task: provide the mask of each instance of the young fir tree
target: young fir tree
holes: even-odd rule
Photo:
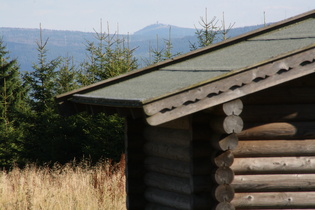
[[[0,166],[4,167],[8,167],[15,162],[19,162],[20,158],[20,153],[22,149],[22,144],[24,136],[22,128],[23,122],[23,114],[27,112],[28,110],[25,98],[26,98],[26,89],[22,86],[22,82],[20,78],[19,72],[19,68],[15,59],[11,60],[8,55],[8,52],[1,38],[0,41],[0,115]]]
[[[190,43],[190,49],[191,51],[200,48],[208,46],[214,43],[215,42],[225,40],[228,38],[228,33],[233,26],[235,24],[231,25],[231,23],[227,29],[225,25],[224,14],[223,12],[223,20],[221,21],[222,25],[218,25],[219,19],[218,21],[216,17],[214,17],[209,21],[208,22],[207,12],[207,8],[205,11],[205,17],[201,17],[201,22],[199,22],[201,29],[196,28],[196,32],[195,33],[197,37],[197,43]]]
[[[110,78],[135,69],[138,67],[136,58],[132,55],[135,49],[130,49],[129,44],[129,40],[119,35],[118,33],[110,34],[109,27],[107,33],[102,31],[102,23],[101,21],[100,32],[95,31],[95,38],[97,42],[91,42],[87,41],[86,49],[87,53],[87,58],[85,62],[81,65],[81,69],[79,81],[83,86],[87,85],[103,80]]]
[[[180,55],[182,53],[176,52],[178,53],[174,53],[172,52],[173,48],[173,45],[171,39],[171,27],[169,27],[169,38],[164,40],[164,47],[160,49],[159,48],[159,39],[157,35],[157,41],[156,48],[154,49],[150,47],[149,50],[150,56],[150,60],[146,63],[149,65],[153,64],[166,60],[171,59],[176,56]],[[151,61],[151,52],[153,55],[153,61]]]

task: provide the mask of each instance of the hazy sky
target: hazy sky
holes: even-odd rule
[[[315,0],[0,0],[0,27],[38,28],[41,22],[43,29],[75,30],[87,32],[100,29],[99,28],[101,18],[105,26],[107,21],[111,29],[110,32],[115,32],[117,28],[117,23],[119,26],[119,33],[132,33],[146,26],[156,22],[184,27],[194,28],[194,25],[198,26],[198,22],[205,13],[205,8],[207,8],[208,14],[208,19],[215,16],[220,20],[224,11],[226,23],[235,23],[234,27],[262,24],[264,21],[264,11],[266,15],[266,22],[273,22],[294,16],[307,11],[315,9]]]

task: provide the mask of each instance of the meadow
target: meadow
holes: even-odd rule
[[[93,167],[89,161],[82,161],[78,163],[74,161],[64,165],[56,163],[52,166],[38,166],[31,164],[22,169],[15,167],[8,171],[4,170],[0,172],[0,210],[29,210],[33,209],[58,210],[69,210],[73,209],[78,210],[96,210],[94,209],[119,210],[126,209],[125,204],[126,195],[125,192],[125,180],[124,169],[125,171],[124,158],[121,162],[113,164],[110,160],[101,161]]]

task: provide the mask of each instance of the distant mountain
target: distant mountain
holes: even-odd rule
[[[163,24],[153,24],[148,26],[147,26],[140,30],[136,31],[133,35],[133,37],[138,37],[151,39],[156,37],[157,33],[160,38],[168,38],[170,33],[172,38],[182,38],[188,36],[194,36],[195,34],[195,29],[189,28],[183,28],[171,25]]]
[[[161,50],[164,46],[164,40],[169,38],[169,32],[171,32],[171,40],[173,47],[173,53],[187,53],[190,49],[190,42],[193,43],[197,41],[195,34],[195,29],[189,28],[184,28],[162,24],[152,24],[140,30],[129,36],[130,43],[129,44],[131,48],[136,48],[134,55],[138,60],[141,66],[146,65],[145,61],[150,59],[149,48],[156,48],[158,43]],[[75,62],[80,63],[86,58],[86,45],[87,41],[96,41],[94,38],[94,33],[74,31],[43,30],[43,41],[49,38],[47,46],[47,59],[51,60],[59,56],[66,57],[73,57]],[[11,28],[0,28],[0,34],[10,53],[11,58],[17,58],[21,68],[21,71],[32,71],[32,65],[37,62],[36,42],[39,38],[39,29]],[[256,25],[258,26],[253,26],[231,29],[228,36],[233,37],[264,26],[262,25]],[[159,40],[157,43],[157,36],[158,35]]]

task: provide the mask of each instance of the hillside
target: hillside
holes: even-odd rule
[[[149,47],[156,48],[158,42],[161,50],[163,47],[164,40],[169,38],[170,26],[171,28],[171,38],[173,46],[173,52],[187,53],[190,49],[188,43],[196,41],[195,33],[195,29],[187,28],[183,28],[162,24],[153,24],[142,29],[129,36],[130,44],[130,48],[136,48],[134,55],[137,57],[141,66],[145,65],[144,59],[145,60],[149,58]],[[75,62],[80,63],[85,59],[85,45],[87,40],[90,41],[94,41],[94,33],[74,31],[43,30],[43,40],[49,39],[47,46],[48,52],[48,59],[53,59],[59,56],[66,57],[73,57]],[[39,29],[7,28],[0,28],[0,37],[2,37],[5,44],[6,44],[12,58],[17,58],[21,67],[21,71],[31,71],[33,63],[36,63],[37,55],[36,46],[36,42],[39,38]],[[229,34],[230,38],[263,26],[259,25],[257,26],[252,26],[232,29]],[[159,40],[157,43],[157,36]]]

